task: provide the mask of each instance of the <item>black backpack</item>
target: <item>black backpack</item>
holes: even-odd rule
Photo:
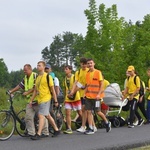
[[[64,94],[62,89],[59,85],[59,91],[60,91],[58,96],[57,97],[58,103],[63,103],[64,101],[64,97],[65,99]],[[47,82],[50,92],[51,90],[50,91],[49,79],[49,75],[48,73],[46,77],[47,78]]]
[[[140,80],[140,88],[139,92],[140,96],[144,95],[144,89],[143,82],[144,81]],[[136,77],[138,76],[135,76],[134,79],[134,83],[136,86]],[[129,79],[131,77],[128,77],[128,81]]]

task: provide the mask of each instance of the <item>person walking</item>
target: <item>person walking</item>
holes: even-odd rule
[[[143,115],[146,120],[144,124],[146,124],[148,120],[147,119],[147,115],[145,107],[145,94],[146,90],[144,80],[143,82],[140,78],[140,86],[139,95],[139,99],[137,103],[137,110],[139,107],[139,109]],[[139,76],[140,77],[138,73],[135,71],[136,76]],[[135,78],[134,80],[135,84],[136,84]],[[138,126],[138,123],[137,124]]]
[[[148,83],[148,87],[146,88],[146,92],[148,92],[147,105],[147,122],[146,120],[145,124],[150,124],[150,68],[147,69]]]
[[[81,104],[80,95],[79,91],[77,91],[74,93],[74,97],[69,98],[68,95],[71,91],[73,87],[75,80],[74,74],[72,74],[72,66],[68,65],[64,67],[64,71],[66,75],[64,82],[65,92],[65,106],[66,120],[68,129],[63,132],[66,134],[71,134],[73,133],[71,127],[71,112],[72,110],[77,111],[78,114],[80,118],[82,117]]]
[[[81,127],[76,130],[79,132],[80,132],[84,133],[86,130],[87,113],[85,110],[85,99],[83,97],[85,88],[86,80],[85,82],[86,75],[89,69],[87,67],[87,59],[82,57],[81,59],[80,57],[80,69],[75,72],[75,81],[73,87],[71,91],[68,95],[68,97],[70,97],[74,95],[74,92],[75,94],[78,90],[80,94],[80,96],[82,107],[82,118],[79,118],[78,112],[76,115],[74,120],[77,121],[78,118],[78,120],[80,119],[82,123]]]
[[[38,140],[42,137],[41,136],[42,129],[44,125],[44,120],[45,118],[48,119],[49,123],[53,126],[54,130],[54,134],[53,137],[54,137],[60,134],[60,131],[58,129],[56,124],[54,120],[50,114],[49,110],[50,108],[50,101],[52,96],[53,96],[54,100],[54,103],[56,107],[58,106],[57,97],[54,88],[53,80],[51,76],[49,75],[48,74],[49,79],[49,83],[48,85],[47,77],[47,73],[45,73],[45,67],[46,65],[44,61],[39,61],[37,64],[37,69],[39,73],[39,76],[37,78],[34,89],[33,94],[30,100],[30,105],[32,108],[32,103],[35,97],[37,97],[39,110],[38,112],[39,122],[38,130],[36,134],[32,137],[30,138],[33,140]],[[52,95],[51,94],[52,92]]]
[[[99,116],[105,121],[106,125],[106,132],[112,131],[111,130],[111,122],[108,121],[105,115],[101,112],[100,108],[101,104],[100,100],[104,97],[103,86],[103,79],[102,74],[100,70],[95,69],[95,63],[93,59],[89,59],[88,58],[87,63],[89,70],[87,74],[86,75],[86,85],[85,92],[84,96],[86,100],[85,101],[85,110],[87,110],[87,115],[89,127],[89,129],[85,131],[85,134],[94,134],[94,132],[92,124],[93,120],[93,116],[92,112],[94,109],[98,115]]]
[[[102,113],[106,116],[108,109],[109,111],[109,106],[105,104],[106,103],[102,100],[104,99],[101,99],[101,109]],[[104,89],[103,93],[107,87],[110,83],[109,81],[104,78],[104,74],[103,77],[103,91]]]
[[[60,91],[59,79],[56,77],[54,72],[52,72],[52,70],[51,65],[47,64],[46,64],[45,68],[45,72],[52,76],[54,84],[54,88],[57,96],[59,95]]]
[[[34,106],[33,104],[31,108],[29,104],[34,88],[35,84],[35,82],[37,77],[37,73],[33,72],[32,69],[31,65],[29,64],[25,64],[23,68],[24,73],[25,75],[21,82],[14,88],[10,90],[9,91],[10,94],[12,94],[17,91],[21,89],[25,90],[24,91],[22,95],[26,97],[25,98],[27,102],[26,109],[25,120],[27,131],[25,133],[26,136],[34,136],[36,132],[35,129],[34,121],[35,113],[39,112],[38,111],[38,108],[36,96],[34,100],[33,99],[34,104]],[[49,135],[48,127],[48,123],[45,119],[45,122],[42,133],[43,138],[45,135],[45,137]]]
[[[123,99],[128,98],[128,102],[126,106],[126,107],[130,108],[130,114],[128,128],[133,128],[134,126],[133,124],[134,120],[135,115],[138,119],[138,125],[141,126],[144,122],[144,120],[143,120],[138,112],[137,107],[137,103],[139,99],[140,82],[140,80],[139,76],[136,76],[135,70],[134,66],[130,65],[132,66],[129,66],[127,70],[129,74],[130,74],[126,84],[126,87],[124,91]],[[134,82],[134,81],[136,77],[136,81]],[[136,82],[136,85],[135,83]]]

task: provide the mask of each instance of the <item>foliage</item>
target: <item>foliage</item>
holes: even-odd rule
[[[53,37],[53,41],[50,45],[45,47],[41,52],[43,58],[47,63],[51,64],[52,68],[56,75],[59,79],[61,84],[64,77],[63,66],[69,64],[73,66],[75,71],[79,66],[79,58],[82,57],[93,58],[96,64],[96,68],[100,69],[104,75],[105,78],[111,82],[116,82],[123,87],[124,79],[126,78],[125,74],[126,70],[129,65],[134,65],[138,73],[143,81],[147,82],[146,70],[150,65],[150,59],[149,61],[150,53],[150,14],[147,14],[142,22],[138,20],[135,24],[131,20],[128,22],[122,17],[118,18],[117,6],[113,5],[108,8],[101,3],[98,7],[95,0],[89,0],[89,6],[84,12],[87,19],[87,32],[85,37],[78,33],[64,32]],[[20,82],[23,77],[23,70],[8,73],[7,67],[3,61],[3,59],[0,59],[0,87],[13,87]]]
[[[19,71],[14,71],[10,72],[11,84],[9,88],[13,88],[21,82],[24,76],[24,73],[22,69]]]
[[[2,58],[0,58],[0,87],[8,87],[9,85],[9,80],[10,82],[9,75],[7,67]]]
[[[17,113],[18,112],[22,109],[25,108],[27,102],[26,102],[24,97],[20,95],[16,94],[18,95],[15,94],[15,96],[13,100],[13,103],[14,109]],[[9,105],[10,106],[8,99],[9,101],[9,96],[7,95],[6,94],[7,89],[3,88],[0,88],[0,96],[1,94],[0,99],[0,110],[3,109],[7,109],[5,110],[9,109]]]
[[[87,18],[88,22],[87,32],[84,43],[85,41],[86,56],[90,56],[95,59],[96,67],[102,71],[106,79],[107,79],[111,82],[116,82],[122,85],[125,77],[126,68],[130,65],[134,65],[140,75],[142,79],[146,80],[145,73],[146,75],[146,69],[149,65],[149,60],[148,58],[150,55],[149,45],[150,43],[149,39],[150,35],[149,27],[150,23],[150,16],[148,15],[144,17],[144,21],[141,23],[137,22],[135,25],[130,21],[126,22],[123,17],[119,18],[117,11],[117,6],[113,4],[110,8],[106,8],[104,4],[100,4],[97,8],[95,0],[89,0],[89,9],[85,9],[85,14]]]
[[[0,88],[0,110],[1,108],[5,108],[5,106],[6,106],[8,102],[6,101],[7,97],[6,94],[6,90],[4,88]]]
[[[81,45],[82,37],[81,35],[70,33],[72,32],[64,32],[64,34],[63,35],[59,34],[53,38],[54,40],[50,45],[49,47],[45,47],[42,51],[42,56],[45,61],[50,64],[51,64],[52,68],[57,71],[59,71],[63,69],[61,67],[64,65],[70,65],[74,66],[75,62],[75,57],[81,55],[80,47],[78,46],[78,42],[80,46]]]

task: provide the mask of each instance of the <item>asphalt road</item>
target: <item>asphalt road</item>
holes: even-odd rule
[[[91,135],[87,135],[79,133],[75,131],[74,130],[74,134],[68,135],[61,133],[58,137],[52,138],[50,135],[49,137],[40,139],[41,140],[34,141],[29,138],[23,138],[17,135],[13,135],[9,140],[5,141],[0,141],[0,150],[126,150],[130,148],[142,146],[149,144],[150,144],[150,125],[143,125],[140,127],[130,128],[124,127],[116,128],[112,128],[111,132],[107,133],[106,133],[105,129],[98,129],[98,130],[95,134]]]

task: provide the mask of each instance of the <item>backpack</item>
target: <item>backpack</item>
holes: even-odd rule
[[[63,103],[64,101],[64,94],[62,89],[59,85],[59,91],[60,91],[58,96],[57,97],[58,103]],[[47,78],[47,82],[50,92],[51,90],[50,91],[49,79],[49,75],[48,73],[46,77]]]
[[[70,79],[68,84],[67,79],[65,76],[64,86],[66,83],[67,88],[70,89]],[[67,97],[71,100],[75,100],[76,94],[75,92],[72,96],[73,97]],[[74,83],[75,81],[75,76],[74,74],[73,81]],[[69,89],[68,94],[71,92]]]
[[[139,92],[140,96],[144,95],[144,89],[143,82],[144,81],[140,80],[140,88]],[[135,76],[134,79],[134,83],[136,86],[136,77],[138,76]],[[127,78],[129,81],[130,76]]]

